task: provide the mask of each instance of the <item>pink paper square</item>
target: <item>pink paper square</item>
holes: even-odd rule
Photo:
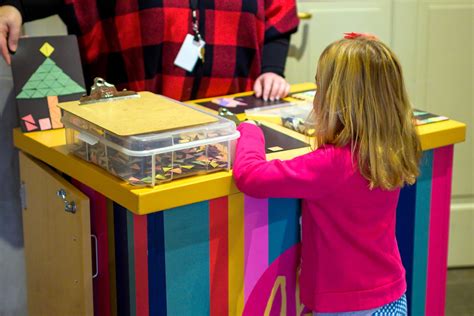
[[[22,120],[28,122],[32,124],[35,124],[35,121],[32,115],[30,114],[28,115],[27,115],[23,117],[22,116]]]
[[[27,131],[32,131],[38,129],[38,127],[37,126],[26,121],[24,122],[25,124],[25,128],[26,126]]]
[[[47,130],[51,129],[51,122],[49,118],[43,118],[38,120],[40,127],[41,130]]]

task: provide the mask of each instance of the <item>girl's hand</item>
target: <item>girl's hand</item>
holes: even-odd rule
[[[253,89],[257,98],[262,97],[264,101],[270,100],[271,101],[278,100],[288,95],[290,88],[290,86],[286,79],[276,74],[271,72],[267,72],[260,75],[256,80]]]
[[[16,51],[22,23],[22,18],[20,12],[13,6],[6,5],[4,6],[0,6],[0,52],[7,64],[10,64],[11,62],[10,52],[14,53]]]

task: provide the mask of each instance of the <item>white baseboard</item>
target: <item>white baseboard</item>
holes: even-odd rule
[[[470,201],[456,201],[454,198],[451,205],[450,228],[448,258],[448,267],[457,267],[474,266],[474,202]]]

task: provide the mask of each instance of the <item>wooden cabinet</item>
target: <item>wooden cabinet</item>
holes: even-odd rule
[[[30,316],[41,315],[93,315],[93,306],[91,244],[89,199],[72,185],[43,163],[20,152],[20,161],[23,202],[22,210],[24,231],[25,257],[26,262],[28,311]],[[69,211],[64,211],[67,206],[62,197],[58,196],[58,191],[65,192],[65,197],[69,205]],[[73,201],[75,206],[74,213],[72,205]]]

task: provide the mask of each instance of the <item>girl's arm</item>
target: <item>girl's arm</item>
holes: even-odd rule
[[[342,180],[341,166],[337,166],[338,157],[334,153],[334,148],[331,146],[285,161],[278,160],[266,161],[264,138],[262,131],[255,125],[244,123],[238,127],[241,134],[237,146],[233,172],[237,187],[246,194],[259,198],[267,198],[271,197],[315,199],[322,196],[335,189]]]

